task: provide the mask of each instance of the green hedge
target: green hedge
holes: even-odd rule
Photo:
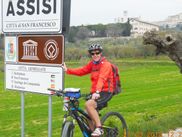
[[[65,59],[66,61],[79,60],[83,58],[88,58],[89,56],[87,50],[89,44],[94,43],[98,43],[102,44],[104,49],[103,54],[109,58],[114,59],[127,58],[146,57],[155,56],[155,47],[151,45],[143,45],[142,40],[141,38],[134,39],[128,38],[100,38],[96,39],[93,39],[85,41],[81,41],[76,43],[66,43],[65,54]]]

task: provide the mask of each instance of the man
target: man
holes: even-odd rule
[[[91,99],[88,100],[85,104],[86,111],[87,111],[92,120],[92,125],[90,125],[90,127],[93,131],[91,135],[94,136],[99,136],[103,134],[102,126],[101,123],[98,112],[99,109],[103,108],[112,97],[113,87],[113,75],[111,63],[107,61],[105,57],[103,57],[102,53],[103,49],[101,45],[99,44],[92,44],[91,46],[90,44],[88,51],[91,56],[92,60],[86,65],[80,68],[70,69],[72,68],[67,68],[65,64],[64,65],[63,67],[66,73],[69,74],[80,76],[82,76],[90,73],[91,75],[90,77],[92,85],[91,86]]]

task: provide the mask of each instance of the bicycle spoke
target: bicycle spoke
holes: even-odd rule
[[[127,137],[127,127],[125,122],[122,116],[118,113],[111,113],[107,115],[106,115],[102,121],[103,125],[104,132],[104,136],[102,137]]]

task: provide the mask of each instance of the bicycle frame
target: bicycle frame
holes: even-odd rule
[[[72,104],[68,105],[71,107],[68,109],[68,115],[65,116],[65,120],[68,116],[70,116],[77,121],[78,124],[80,129],[81,130],[84,137],[90,137],[91,135],[91,131],[89,126],[87,122],[85,121],[84,120],[84,119],[88,121],[88,120],[92,120],[91,119],[85,111],[84,111],[80,108],[74,105],[77,100],[73,99],[73,101],[71,98],[70,103]]]

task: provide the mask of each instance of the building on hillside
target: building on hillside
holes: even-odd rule
[[[126,23],[128,20],[128,11],[124,10],[126,11],[123,11],[123,17],[118,17],[114,19],[114,22],[117,23]]]
[[[180,13],[175,15],[169,16],[168,16],[166,20],[162,21],[154,22],[160,26],[164,27],[165,28],[173,28],[177,26],[178,24],[182,24],[182,13]]]
[[[159,31],[159,26],[155,24],[150,23],[139,20],[141,19],[134,18],[130,18],[128,19],[130,24],[131,24],[132,27],[131,32],[131,36],[136,37],[141,36],[147,31],[156,30],[154,31]]]

